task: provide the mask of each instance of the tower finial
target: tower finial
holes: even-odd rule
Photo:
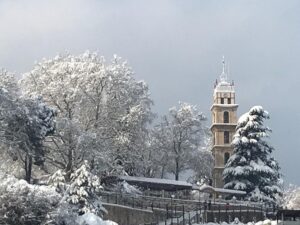
[[[226,69],[225,58],[223,54],[222,64],[223,68],[222,69],[222,73],[220,77],[220,81],[223,82],[227,82],[227,76]]]
[[[223,55],[222,59],[222,63],[223,69],[222,73],[225,73],[225,56]]]

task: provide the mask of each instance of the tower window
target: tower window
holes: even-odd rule
[[[224,131],[224,144],[229,144],[229,131]]]
[[[224,98],[221,98],[221,104],[224,104]]]
[[[228,161],[230,156],[230,155],[227,151],[224,155],[224,164],[225,166]]]
[[[227,111],[226,110],[223,114],[223,122],[225,123],[229,123],[229,112]]]
[[[231,104],[231,98],[228,98],[227,101],[228,104]]]

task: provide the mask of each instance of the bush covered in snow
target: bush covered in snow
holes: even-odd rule
[[[6,223],[4,224],[19,225],[38,225],[42,224],[47,221],[52,212],[58,204],[62,196],[54,190],[56,189],[46,186],[40,186],[28,184],[25,180],[19,180],[13,177],[13,176],[1,174],[0,177],[0,215]]]

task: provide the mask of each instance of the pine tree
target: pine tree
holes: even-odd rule
[[[101,204],[100,198],[97,194],[101,187],[100,182],[98,177],[89,172],[89,166],[86,160],[83,165],[72,174],[71,175],[71,184],[68,190],[68,196],[66,201],[73,205],[78,209],[78,214],[81,215],[90,212],[101,215],[102,211],[105,211]]]
[[[66,182],[65,178],[66,174],[64,171],[60,170],[59,170],[54,173],[54,174],[49,177],[47,184],[50,186],[51,186],[55,187],[56,191],[60,193],[64,192],[66,188]]]
[[[282,195],[282,191],[280,185],[280,179],[279,166],[276,160],[271,156],[274,149],[265,139],[268,137],[271,130],[263,124],[265,119],[269,119],[268,112],[264,110],[261,106],[255,106],[247,113],[242,116],[241,117],[238,122],[233,142],[233,154],[228,161],[223,172],[223,176],[225,183],[225,188],[246,191],[247,193],[246,198],[252,201],[261,201],[276,204],[276,197]]]

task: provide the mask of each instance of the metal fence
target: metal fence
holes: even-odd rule
[[[155,216],[152,225],[178,225],[208,222],[217,222],[215,223],[225,222],[229,223],[234,221],[236,217],[242,222],[258,221],[267,218],[274,219],[277,209],[263,204],[244,202],[246,203],[228,201],[226,202],[218,202],[204,201],[188,200],[168,198],[163,198],[148,196],[136,196],[128,194],[124,194],[111,192],[101,192],[102,201],[107,203],[128,206],[134,208],[152,210]]]

